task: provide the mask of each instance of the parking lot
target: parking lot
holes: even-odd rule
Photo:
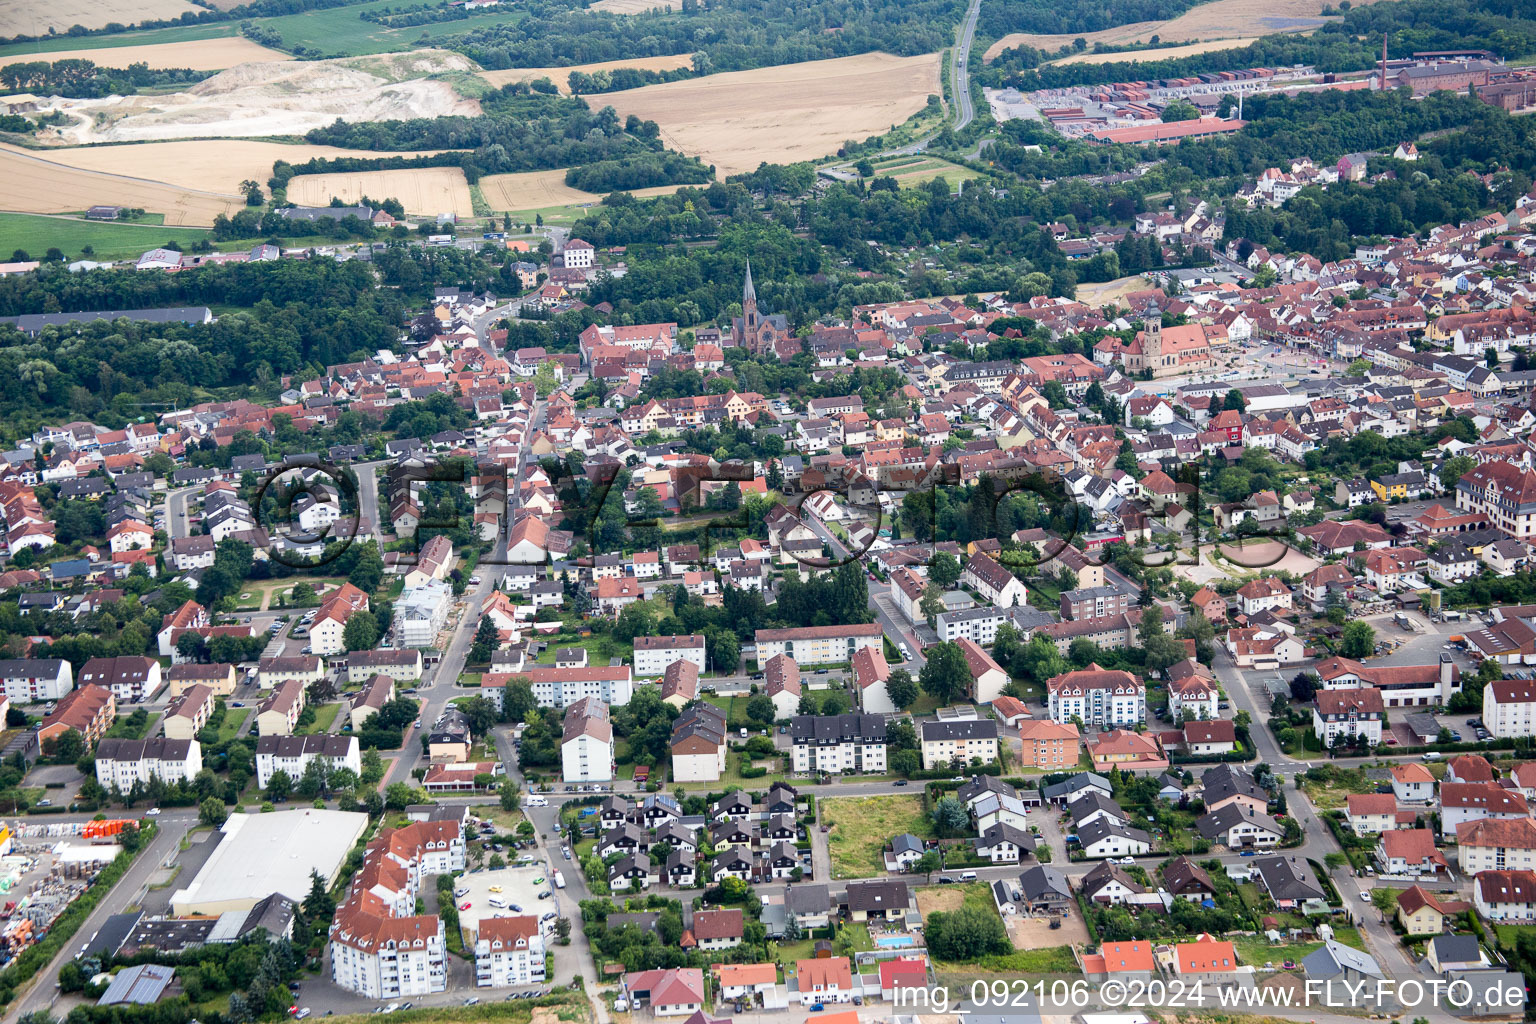
[[[530,915],[541,918],[550,913],[559,914],[556,891],[547,865],[540,863],[536,865],[466,873],[459,878],[456,890],[465,894],[455,896],[461,922],[467,933],[478,934],[481,919]],[[550,893],[549,898],[539,899],[540,893]],[[492,900],[504,905],[494,906]],[[466,942],[470,941],[470,934],[466,934]]]

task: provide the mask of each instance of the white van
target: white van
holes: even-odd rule
[[[488,900],[490,907],[498,909],[505,909],[507,906],[507,902],[499,897],[493,897]]]
[[[1431,751],[1423,754],[1422,757],[1424,761],[1428,762],[1437,761],[1442,759],[1442,753],[1435,751]]]
[[[530,795],[523,800],[525,806],[534,807],[543,807],[548,806],[548,801],[547,797]]]
[[[978,877],[977,873],[974,871],[963,872],[959,877],[961,882],[969,882],[976,881]]]

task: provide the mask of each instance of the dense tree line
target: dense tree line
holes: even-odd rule
[[[120,423],[141,417],[146,403],[184,404],[197,398],[199,388],[270,384],[280,375],[359,357],[395,345],[404,308],[395,292],[377,288],[366,264],[323,261],[280,261],[192,269],[172,275],[109,270],[73,275],[58,267],[0,281],[0,307],[7,314],[52,310],[113,309],[207,305],[243,307],[209,324],[152,324],[105,320],[48,328],[30,338],[9,327],[0,328],[0,402],[8,436],[26,435],[42,422],[78,416]]]
[[[77,98],[96,98],[114,94],[125,95],[136,93],[141,89],[183,85],[199,82],[211,76],[213,71],[184,69],[152,69],[144,62],[133,63],[123,70],[97,66],[93,61],[73,58],[51,62],[42,60],[10,64],[0,67],[0,85],[9,90]]]
[[[673,183],[704,183],[711,173],[695,159],[663,150],[656,123],[631,117],[622,123],[611,106],[594,111],[580,98],[553,95],[532,89],[528,83],[510,83],[482,101],[482,115],[371,122],[337,122],[327,127],[313,130],[305,137],[313,143],[368,150],[405,152],[440,148],[472,150],[376,161],[354,158],[314,160],[288,168],[292,174],[420,166],[460,166],[472,184],[482,175],[588,165],[578,176],[582,187],[600,191]]]
[[[449,44],[487,68],[545,67],[674,54],[697,54],[693,64],[700,73],[787,64],[878,51],[909,55],[934,52],[952,44],[954,28],[965,5],[957,0],[832,0],[817,4],[799,4],[783,0],[751,0],[703,7],[688,2],[681,13],[616,15],[552,0],[534,0],[525,6],[530,16],[515,23],[503,23],[472,30]]]
[[[991,0],[981,6],[976,33],[983,38],[997,38],[1013,32],[1058,34],[1096,31],[1141,21],[1159,21],[1175,17],[1196,4],[1196,0],[1046,0]]]
[[[695,77],[697,73],[690,67],[664,70],[629,68],[621,68],[591,72],[571,71],[568,76],[568,87],[573,95],[620,91]]]

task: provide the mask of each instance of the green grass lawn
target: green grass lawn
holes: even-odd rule
[[[548,645],[540,656],[537,663],[541,665],[554,665],[558,649],[575,647],[587,649],[589,666],[606,666],[611,658],[621,658],[632,661],[633,655],[633,645],[619,640],[608,634],[595,634],[585,637],[572,633],[562,632],[543,639]]]
[[[218,731],[218,741],[222,742],[236,738],[244,727],[252,709],[248,707],[244,708],[237,708],[229,707],[221,724]]]
[[[1302,777],[1302,789],[1318,810],[1328,810],[1344,808],[1348,795],[1375,793],[1376,785],[1365,777],[1364,769],[1348,768],[1335,764],[1328,764],[1312,770]],[[1324,779],[1311,778],[1311,771],[1322,771],[1331,777]]]
[[[134,740],[143,739],[157,719],[156,715],[146,714],[136,726],[132,720],[133,716],[125,715],[118,718],[105,734],[106,738],[118,738]]]
[[[316,714],[314,722],[307,726],[298,730],[299,734],[321,734],[328,733],[342,706],[340,703],[329,703],[315,707]]]
[[[1304,957],[1322,946],[1322,941],[1271,944],[1261,936],[1234,936],[1233,940],[1241,964],[1261,967],[1266,961],[1279,965],[1287,960],[1298,962]],[[1363,950],[1364,946],[1357,930],[1351,927],[1337,927],[1334,934],[1335,941],[1354,948]]]
[[[16,249],[24,250],[34,259],[41,259],[49,248],[59,248],[68,262],[80,259],[117,260],[133,258],[168,241],[175,241],[186,249],[209,234],[205,229],[116,222],[93,222],[69,218],[0,212],[0,248],[7,256]],[[87,256],[82,250],[86,246],[92,247],[93,253]]]
[[[832,825],[828,840],[834,878],[856,878],[877,876],[884,873],[883,848],[895,835],[908,832],[925,839],[932,836],[932,824],[924,812],[921,797],[903,794],[860,798],[833,798],[820,801],[822,823]]]

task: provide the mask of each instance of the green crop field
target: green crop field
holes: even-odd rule
[[[29,59],[50,51],[94,49],[110,49],[119,47],[194,41],[239,35],[239,25],[235,21],[202,25],[180,26],[136,32],[94,36],[71,36],[62,34],[36,42],[8,44],[0,47],[0,58]]]
[[[93,222],[69,218],[22,214],[0,213],[0,258],[8,258],[16,250],[24,250],[33,259],[41,259],[49,248],[60,248],[66,260],[82,259],[115,260],[133,258],[172,239],[186,249],[209,234],[204,229],[108,222]],[[83,251],[85,246],[91,246],[94,252],[87,256]]]
[[[413,49],[435,45],[445,38],[464,34],[472,29],[521,20],[527,12],[513,8],[502,12],[474,16],[469,19],[417,26],[390,28],[360,19],[359,12],[400,6],[396,0],[372,0],[365,3],[258,20],[262,26],[275,30],[281,35],[285,48],[300,46],[311,47],[329,55],[360,55]]]

